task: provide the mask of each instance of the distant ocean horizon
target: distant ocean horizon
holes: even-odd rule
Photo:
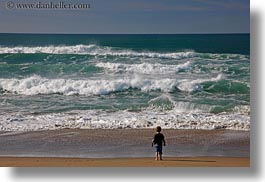
[[[99,128],[152,128],[159,125],[164,128],[187,129],[217,129],[250,130],[250,34],[244,34],[106,34],[12,34],[0,33],[0,130],[15,131],[24,131],[67,128],[86,128],[90,129]]]

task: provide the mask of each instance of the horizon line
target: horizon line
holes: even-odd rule
[[[51,35],[212,35],[210,34],[214,35],[234,34],[250,34],[250,32],[222,32],[210,33],[212,32],[206,33],[43,33],[25,32],[19,32],[15,33],[15,32],[10,33],[4,32],[0,32],[0,34],[28,34]]]

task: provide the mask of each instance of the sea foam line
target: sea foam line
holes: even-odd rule
[[[152,64],[148,63],[134,64],[127,64],[117,63],[113,63],[105,62],[107,63],[101,62],[96,64],[97,67],[104,68],[114,72],[128,72],[146,74],[168,74],[177,72],[181,70],[187,69],[189,68],[191,64],[190,61],[185,62],[185,63],[177,65],[168,65],[156,63]]]
[[[49,130],[67,128],[98,129],[96,128],[105,129],[130,128],[152,128],[155,126],[159,125],[166,129],[166,128],[181,129],[204,129],[208,130],[217,129],[244,130],[250,130],[250,119],[249,115],[244,115],[237,113],[228,114],[226,113],[217,114],[203,113],[177,113],[173,110],[160,112],[149,110],[144,110],[140,112],[132,112],[124,111],[110,112],[106,113],[105,111],[97,110],[90,110],[86,111],[74,111],[71,113],[59,113],[35,115],[9,114],[3,114],[0,119],[0,131],[21,131],[44,130]]]
[[[138,52],[127,49],[117,48],[104,46],[100,46],[92,44],[90,45],[86,45],[64,46],[45,46],[29,47],[25,46],[9,47],[0,47],[0,54],[5,54],[12,53],[10,54],[22,53],[33,54],[38,53],[59,54],[79,54],[83,55],[102,56],[127,56],[142,57],[159,58],[178,59],[192,57],[196,54],[192,51],[182,52],[158,53],[160,52]]]

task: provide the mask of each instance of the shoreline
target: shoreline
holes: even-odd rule
[[[44,157],[0,157],[0,166],[3,167],[250,167],[250,158],[236,157],[173,157],[166,157],[161,161],[155,161],[154,158],[108,158],[104,159],[100,158],[93,159],[89,158],[82,158]]]

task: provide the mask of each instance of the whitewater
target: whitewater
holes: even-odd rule
[[[60,45],[31,45],[26,43],[17,45],[0,44],[0,131],[21,131],[48,130],[67,128],[101,129],[136,128],[152,128],[160,124],[163,128],[184,129],[203,129],[210,130],[219,129],[242,130],[250,130],[250,58],[248,54],[213,52],[199,52],[191,48],[178,50],[150,48],[143,42],[134,47],[93,44]],[[113,45],[116,39],[111,39]]]

